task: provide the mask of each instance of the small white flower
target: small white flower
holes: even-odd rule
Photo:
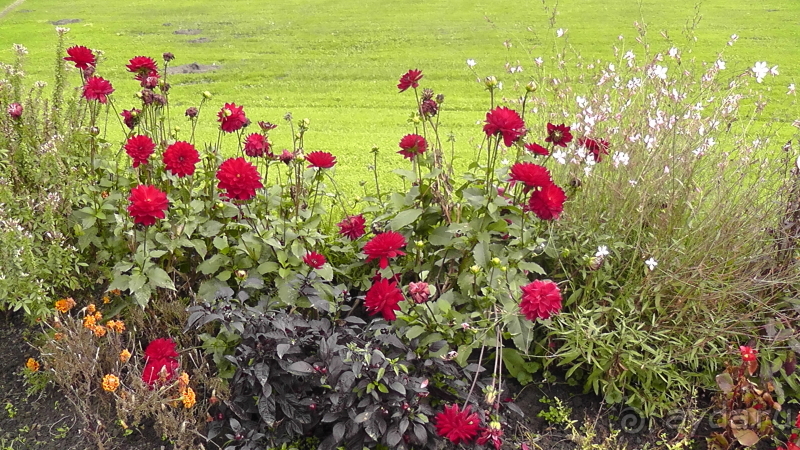
[[[764,61],[760,62],[756,62],[754,66],[751,69],[755,76],[758,83],[762,82],[764,77],[768,74],[770,69],[768,67],[767,62]]]
[[[652,257],[649,258],[649,259],[645,261],[645,263],[651,271],[658,265],[657,261]]]
[[[562,28],[561,28],[559,28],[556,33],[558,38],[563,37],[567,30]]]
[[[599,258],[603,258],[609,255],[610,253],[607,247],[608,246],[598,246],[598,249],[596,253],[595,252],[595,257]]]
[[[669,174],[670,172],[669,166],[665,166],[664,169],[664,174]]]
[[[728,46],[732,46],[734,42],[736,42],[738,39],[738,35],[736,34],[732,34],[729,41],[727,43]]]
[[[679,52],[677,48],[673,46],[668,52],[668,55],[673,58],[678,58],[679,54]]]
[[[552,157],[560,164],[562,165],[566,164],[566,161],[567,153],[559,149],[559,150],[556,151],[552,153]]]
[[[476,65],[476,61],[473,59],[468,59],[467,58],[466,63],[468,66],[468,67],[472,68]]]
[[[620,165],[627,166],[630,160],[629,155],[625,152],[619,152],[619,151],[614,153],[612,157],[612,162],[615,168]]]
[[[788,86],[788,88],[787,95],[791,95],[795,94],[795,84],[793,83]]]
[[[538,57],[534,59],[535,63],[539,66],[541,66],[543,63],[543,59],[542,57]]]
[[[717,69],[719,70],[723,70],[726,69],[726,62],[722,60],[717,60],[715,64]]]
[[[658,78],[662,80],[666,80],[667,76],[667,72],[668,68],[660,65],[653,65],[649,70],[647,75],[651,78]]]
[[[638,183],[638,181],[636,180],[631,179],[630,181],[629,179],[629,184],[632,186],[636,186]]]
[[[775,76],[779,75],[778,68],[777,64],[769,69],[769,73],[774,76]]]
[[[508,166],[510,163],[511,162],[507,159],[503,159],[501,162],[501,165],[504,166]]]

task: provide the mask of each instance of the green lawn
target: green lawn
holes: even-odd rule
[[[650,53],[663,52],[674,44],[688,57],[689,46],[682,30],[695,14],[693,1],[572,0],[559,2],[554,26],[541,2],[436,0],[412,1],[341,0],[337,1],[306,0],[221,2],[204,0],[173,2],[146,0],[136,2],[72,0],[27,0],[0,20],[0,62],[12,59],[11,43],[21,43],[29,49],[27,72],[31,79],[49,80],[56,37],[51,20],[82,19],[69,25],[68,43],[103,50],[106,58],[97,71],[115,84],[117,108],[134,107],[133,93],[137,87],[123,66],[131,56],[148,55],[158,58],[167,50],[177,55],[174,64],[219,64],[222,68],[212,73],[174,76],[172,98],[179,112],[199,101],[201,91],[210,90],[215,96],[202,121],[201,139],[215,140],[216,133],[210,113],[229,101],[244,105],[249,118],[284,123],[281,118],[289,110],[297,118],[309,117],[313,129],[307,138],[307,150],[328,150],[341,160],[338,177],[348,192],[356,192],[358,181],[371,179],[365,168],[371,161],[370,148],[375,144],[382,149],[383,172],[403,164],[402,158],[394,153],[399,138],[412,130],[405,121],[413,109],[413,94],[397,94],[397,77],[411,67],[424,70],[423,85],[445,94],[447,111],[442,119],[444,133],[454,132],[461,155],[469,151],[469,139],[480,138],[479,126],[489,102],[464,60],[475,59],[479,76],[496,75],[508,85],[537,74],[532,60],[541,55],[547,60],[564,38],[555,39],[555,29],[564,28],[569,43],[586,58],[613,58],[613,45],[623,45],[643,55],[644,51],[635,41],[634,21],[647,22]],[[789,0],[711,0],[703,3],[692,55],[712,61],[723,50],[730,70],[743,72],[757,60],[779,65],[780,77],[765,80],[774,99],[785,99],[786,86],[799,78],[800,2]],[[279,148],[291,144],[285,126],[272,133]],[[503,64],[519,60],[525,71],[514,75],[504,72]],[[794,112],[777,106],[773,113],[788,121]],[[730,34],[741,36],[733,49],[725,46]],[[172,34],[179,29],[200,29],[197,35]],[[205,43],[188,43],[197,38],[211,39]],[[0,9],[13,2],[0,0]],[[666,31],[672,44],[660,35]]]

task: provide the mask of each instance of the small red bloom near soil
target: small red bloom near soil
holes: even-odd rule
[[[471,413],[471,405],[467,405],[463,410],[459,409],[458,405],[444,406],[444,411],[436,415],[434,419],[437,432],[439,436],[446,438],[456,445],[462,442],[468,442],[472,440],[477,436],[480,426],[480,419],[476,413]]]

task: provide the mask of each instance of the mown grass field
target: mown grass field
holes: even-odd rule
[[[137,2],[72,0],[27,0],[0,19],[0,61],[11,62],[11,44],[20,42],[30,50],[26,72],[30,81],[51,79],[56,37],[52,22],[64,19],[81,19],[69,25],[68,43],[103,50],[105,57],[97,72],[114,83],[117,109],[135,107],[133,93],[138,86],[126,72],[125,63],[135,55],[149,55],[158,59],[165,50],[177,55],[173,64],[218,64],[221,69],[203,74],[171,75],[173,114],[182,123],[182,110],[199,102],[201,92],[207,90],[215,94],[201,118],[200,141],[217,139],[213,113],[227,101],[244,105],[249,118],[283,124],[284,113],[311,120],[311,131],[307,138],[307,150],[327,150],[339,157],[338,177],[347,192],[359,192],[358,181],[372,179],[365,167],[371,163],[370,147],[381,147],[381,173],[404,164],[395,147],[400,138],[413,129],[405,122],[414,108],[413,93],[398,94],[395,85],[400,74],[413,67],[424,70],[423,85],[447,96],[441,131],[454,134],[459,155],[469,155],[469,141],[480,138],[480,125],[488,105],[488,97],[464,62],[469,58],[477,61],[476,71],[479,76],[497,75],[507,86],[539,76],[532,60],[540,55],[547,61],[565,41],[586,58],[612,59],[615,44],[644,55],[633,22],[646,23],[651,55],[677,45],[686,57],[714,60],[724,50],[729,70],[743,72],[757,60],[779,65],[780,77],[765,80],[773,99],[785,105],[774,105],[773,114],[788,122],[795,118],[786,98],[786,87],[800,77],[800,3],[790,0],[709,0],[699,5],[700,22],[696,27],[697,42],[688,42],[683,30],[696,16],[694,1],[571,0],[559,2],[554,16],[554,2],[432,0],[426,1],[289,0],[280,2],[219,2],[204,0],[173,2],[146,0]],[[278,149],[291,144],[286,126],[272,132]],[[505,73],[503,64],[518,61],[524,70],[516,74]],[[730,34],[741,36],[733,48],[725,46]],[[179,30],[201,30],[197,35],[173,34]],[[555,38],[556,29],[567,29],[565,38]],[[2,0],[0,10],[13,2]],[[232,136],[225,145],[235,148]],[[204,37],[208,42],[190,43]]]

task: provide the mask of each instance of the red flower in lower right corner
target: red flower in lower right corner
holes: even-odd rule
[[[452,405],[449,407],[445,406],[443,411],[435,416],[435,425],[439,436],[446,438],[455,444],[471,441],[477,436],[480,426],[480,421],[476,413],[471,413],[471,405],[467,405],[463,410],[459,409],[458,405]]]
[[[127,209],[134,222],[147,226],[155,225],[156,219],[165,219],[165,212],[168,208],[169,204],[166,194],[154,186],[148,185],[139,185],[131,190],[129,198],[130,203]]]
[[[360,214],[345,217],[342,221],[337,224],[340,230],[340,234],[348,238],[352,241],[357,239],[365,234],[365,218]]]
[[[248,200],[254,197],[257,189],[263,188],[261,181],[261,177],[256,167],[241,157],[239,158],[232,158],[223,162],[217,172],[216,177],[219,180],[218,189],[227,191],[223,195],[230,199],[244,200]]]
[[[739,346],[740,354],[744,362],[749,362],[756,361],[757,357],[757,350],[751,347],[747,346]],[[800,416],[797,417],[800,419]]]
[[[404,300],[404,296],[397,286],[397,282],[382,278],[374,283],[367,293],[364,301],[364,305],[369,315],[374,315],[380,312],[386,321],[396,321],[396,316],[395,311],[400,310],[399,303]]]
[[[553,314],[559,312],[562,306],[562,299],[560,291],[557,284],[551,281],[537,280],[529,284],[521,287],[522,293],[522,297],[520,303],[520,310],[527,319],[533,321],[538,318],[547,319]]]
[[[424,137],[416,134],[409,134],[404,136],[399,143],[401,150],[397,152],[407,159],[412,159],[417,155],[423,154],[427,149],[427,143]]]
[[[554,184],[550,184],[544,186],[540,189],[532,193],[525,210],[532,211],[542,220],[553,220],[558,219],[563,210],[563,205],[566,200],[566,196],[563,190],[558,186]]]

